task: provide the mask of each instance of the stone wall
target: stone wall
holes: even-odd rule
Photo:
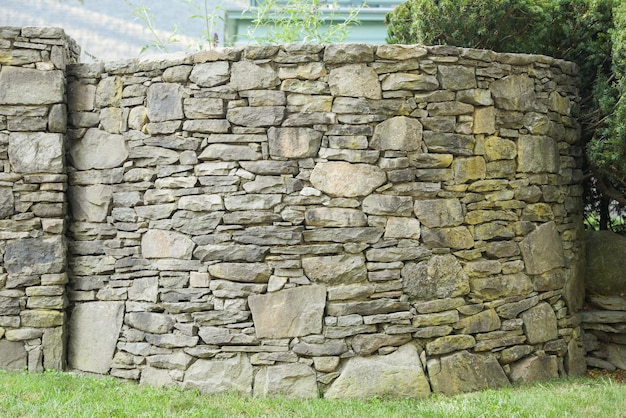
[[[64,344],[67,300],[65,285],[68,280],[66,269],[66,251],[64,239],[67,210],[67,179],[64,158],[64,147],[67,119],[65,85],[65,65],[76,61],[79,51],[75,44],[59,28],[0,28],[0,256],[3,261],[0,270],[0,363],[1,369],[40,371],[44,369],[63,369],[65,362]]]
[[[198,388],[207,393],[234,391],[261,396],[344,397],[385,395],[420,398],[433,391],[448,394],[583,373],[586,366],[580,336],[582,253],[581,153],[576,122],[572,117],[577,99],[575,66],[552,58],[447,47],[344,45],[290,45],[218,50],[146,60],[68,66],[67,195],[71,214],[67,226],[68,363],[71,368],[136,380],[148,384]],[[11,277],[11,247],[49,244],[42,236],[32,242],[25,237],[6,237],[5,268]],[[44,219],[17,204],[6,219]],[[25,324],[6,324],[7,331],[20,331]],[[7,303],[26,299],[6,296]],[[14,311],[30,312],[21,303]],[[38,258],[27,265],[46,264]]]

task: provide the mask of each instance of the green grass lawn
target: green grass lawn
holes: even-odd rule
[[[300,401],[283,399],[259,399],[232,395],[210,396],[189,390],[151,388],[109,378],[98,379],[66,373],[52,372],[37,374],[0,372],[0,417],[212,417],[449,417],[565,417],[606,418],[626,416],[626,386],[606,377],[594,379],[586,378],[559,381],[448,397],[435,395],[423,400],[392,400],[380,399],[329,401],[321,399]]]

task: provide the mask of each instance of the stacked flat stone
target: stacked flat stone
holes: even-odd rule
[[[68,63],[75,62],[78,55],[77,47],[60,28],[23,28],[1,27],[0,32],[0,164],[0,256],[3,262],[0,268],[0,363],[1,369],[39,371],[46,369],[63,369],[65,362],[64,341],[66,337],[64,329],[67,303],[65,288],[67,282],[65,241],[67,177],[65,173],[64,150],[66,123],[65,68]]]
[[[623,296],[590,296],[586,309],[582,313],[585,349],[587,353],[587,366],[613,371],[617,369],[626,370],[626,300]]]
[[[70,309],[68,362],[71,368],[136,380],[146,384],[191,387],[209,393],[232,391],[260,396],[317,397],[321,391],[326,398],[376,396],[423,397],[432,391],[449,394],[581,373],[586,367],[580,339],[580,307],[582,303],[582,224],[581,151],[577,125],[572,116],[577,100],[575,66],[552,58],[447,47],[344,45],[290,45],[222,49],[153,59],[73,65],[68,68],[68,264]]]

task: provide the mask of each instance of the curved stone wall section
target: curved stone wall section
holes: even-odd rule
[[[577,107],[576,70],[572,64],[550,58],[446,47],[343,45],[320,46],[296,45],[216,50],[185,56],[70,66],[68,80],[69,108],[68,177],[72,221],[68,229],[71,305],[69,363],[72,368],[132,379],[148,384],[193,387],[206,392],[238,391],[245,394],[308,397],[398,396],[421,397],[433,391],[448,394],[584,372],[584,355],[580,346],[578,283],[581,269],[581,151],[572,111]]]

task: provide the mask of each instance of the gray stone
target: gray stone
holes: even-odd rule
[[[258,90],[265,89],[270,90],[280,84],[280,81],[276,72],[268,65],[259,65],[249,61],[239,61],[232,64],[230,82],[231,87],[236,90]]]
[[[66,251],[65,244],[62,237],[58,236],[52,236],[41,238],[28,238],[10,241],[6,244],[6,248],[4,256],[4,267],[10,275],[35,275],[51,273],[60,273],[65,271],[66,259]]]
[[[406,344],[393,353],[382,356],[373,356],[368,358],[358,357],[348,360],[339,377],[334,381],[325,394],[326,399],[351,398],[393,397],[402,398],[424,398],[430,395],[430,386],[424,373],[418,352],[415,346],[411,344]]]
[[[447,335],[435,339],[426,344],[426,352],[432,356],[446,354],[451,352],[469,349],[475,346],[476,344],[474,337],[467,335]]]
[[[538,227],[519,243],[520,248],[525,265],[527,274],[541,274],[553,269],[565,266],[565,261],[562,242],[555,223],[549,222]]]
[[[452,255],[437,255],[424,262],[416,263],[407,263],[402,270],[403,290],[410,297],[418,299],[450,298],[451,297],[463,296],[469,293],[470,289],[468,280],[458,260]]]
[[[407,334],[389,335],[376,333],[378,334],[360,334],[355,336],[352,340],[351,346],[357,355],[364,356],[372,354],[383,347],[394,346],[398,347],[411,341],[411,335]]]
[[[474,69],[457,65],[449,66],[440,65],[438,68],[438,76],[440,83],[442,89],[451,90],[462,90],[471,89],[476,87],[476,77]]]
[[[209,273],[214,277],[238,282],[251,283],[267,283],[271,273],[271,269],[264,263],[217,263],[209,266]]]
[[[157,277],[144,277],[140,278],[134,279],[132,285],[128,289],[128,296],[129,300],[136,301],[143,301],[155,303],[158,301],[158,295],[159,285]]]
[[[190,235],[205,235],[213,232],[222,219],[222,212],[212,212],[204,213],[178,210],[172,217],[171,222],[172,228],[182,233]]]
[[[268,142],[270,155],[275,158],[284,158],[293,159],[315,157],[320,148],[322,133],[310,128],[277,128],[271,127],[268,131]]]
[[[404,90],[423,91],[430,91],[435,90],[439,87],[439,83],[436,77],[431,75],[425,74],[401,73],[393,73],[391,74],[386,74],[382,76],[382,90],[385,91]]]
[[[417,151],[421,149],[422,137],[422,124],[415,119],[403,116],[397,116],[381,123],[376,126],[370,146],[375,149],[384,150],[413,151]]]
[[[157,368],[168,369],[182,370],[186,370],[189,366],[195,359],[191,356],[182,352],[176,352],[172,354],[155,355],[148,357],[146,359],[149,366]]]
[[[64,75],[62,71],[45,71],[34,69],[9,66],[3,66],[0,70],[0,103],[8,105],[41,105],[59,103],[64,102],[65,88]]]
[[[534,382],[552,380],[558,378],[558,364],[556,356],[531,356],[523,359],[511,365],[510,378],[513,383],[521,383],[526,384]]]
[[[314,257],[306,257],[302,259],[302,265],[305,274],[311,281],[328,285],[341,284],[348,284],[361,282],[365,282],[367,277],[367,272],[363,256],[345,255]]]
[[[259,152],[246,145],[213,144],[206,147],[198,157],[201,161],[210,160],[234,161],[245,160],[261,160],[263,155]]]
[[[28,354],[25,348],[24,342],[20,341],[9,341],[5,339],[0,340],[0,369],[7,371],[18,372],[22,371],[23,369],[27,367]]]
[[[124,321],[127,325],[142,331],[157,334],[164,334],[172,331],[175,324],[175,320],[171,316],[164,314],[148,312],[130,312],[126,314]]]
[[[66,361],[66,348],[67,332],[65,326],[60,326],[62,327],[47,328],[44,332],[42,340],[43,352],[43,366],[44,370],[64,370]]]
[[[123,83],[121,77],[117,76],[111,76],[102,79],[98,84],[96,92],[96,106],[100,108],[107,107],[116,107],[120,106],[123,92]]]
[[[285,107],[279,106],[258,106],[254,107],[243,107],[228,109],[227,116],[228,121],[235,125],[251,127],[267,127],[280,125],[285,116]]]
[[[536,98],[534,85],[534,81],[525,74],[518,75],[510,75],[498,80],[492,82],[490,88],[497,107],[507,110],[516,110],[523,111],[532,110],[536,102]]]
[[[183,110],[182,99],[183,89],[181,85],[174,83],[155,83],[148,88],[146,105],[148,118],[152,122],[161,122],[170,120],[183,119]]]
[[[142,256],[146,258],[175,258],[189,260],[191,259],[195,243],[185,235],[178,232],[150,229],[142,236],[141,245]]]
[[[284,364],[273,366],[262,367],[256,374],[254,380],[254,397],[282,397],[298,399],[318,398],[318,392],[316,376],[315,371],[310,367],[304,364],[298,363],[293,364]]]
[[[64,173],[64,156],[63,135],[54,133],[34,132],[25,133],[17,132],[9,133],[8,156],[13,171],[19,173]]]
[[[546,136],[540,136],[524,135],[519,137],[517,141],[518,145],[517,155],[518,163],[518,171],[529,173],[558,173],[560,165],[560,157],[557,142],[553,139]]]
[[[222,117],[224,114],[224,102],[222,99],[212,98],[197,98],[193,97],[191,98],[185,98],[183,101],[185,116],[190,119],[200,119],[216,117]]]
[[[626,238],[621,235],[608,231],[586,231],[584,237],[586,252],[586,266],[585,285],[593,292],[598,294],[607,296],[618,295],[626,291],[626,286],[623,279],[623,271],[626,271],[626,254],[622,254],[626,246]]]
[[[479,355],[481,354],[471,354],[465,350],[457,353],[437,359],[431,359],[427,361],[427,368],[433,392],[448,395],[453,395],[465,392],[469,392],[482,390],[490,388],[498,388],[511,385],[506,375],[493,354]]]
[[[80,186],[74,186],[69,188],[68,198],[72,212],[73,218],[80,221],[95,222],[101,222],[105,221],[111,209],[113,192],[113,187],[108,185],[93,185],[84,187]]]
[[[9,217],[14,214],[15,206],[15,202],[12,187],[0,187],[0,219]]]
[[[386,195],[372,194],[365,197],[362,204],[363,211],[368,214],[373,215],[387,215],[410,216],[413,209],[413,198],[408,196],[400,196]]]
[[[395,217],[391,216],[387,218],[384,236],[385,239],[404,238],[416,240],[420,238],[420,222],[414,218],[400,217]]]
[[[110,134],[104,131],[94,128],[90,128],[82,139],[71,144],[69,154],[74,167],[80,170],[101,169],[113,168],[121,165],[128,157],[124,137],[120,135]]]
[[[327,356],[337,356],[347,352],[348,349],[344,340],[328,340],[323,343],[313,343],[299,342],[294,345],[292,350],[295,353],[302,356],[314,357]]]
[[[378,74],[370,67],[364,64],[351,64],[332,69],[329,74],[329,84],[332,95],[337,96],[362,97],[370,99],[382,99],[380,82],[378,80]]]
[[[500,329],[501,323],[499,316],[494,309],[489,309],[478,313],[478,314],[466,317],[458,321],[453,327],[458,330],[456,331],[462,334],[470,334],[483,333],[493,331]]]
[[[193,256],[203,262],[215,260],[222,261],[234,261],[257,262],[263,261],[265,256],[270,248],[253,245],[243,245],[229,244],[227,245],[214,245],[198,246],[194,251]]]
[[[232,358],[224,359],[207,360],[201,359],[192,364],[186,372],[183,381],[183,387],[197,389],[203,393],[209,394],[230,393],[248,396],[252,394],[253,374],[253,368],[247,356],[243,354],[236,354]]]
[[[352,164],[345,162],[319,162],[315,167],[310,177],[310,181],[314,187],[332,196],[343,197],[367,196],[374,190],[386,182],[386,174],[377,167],[364,164]]]
[[[436,200],[417,200],[414,202],[413,211],[420,222],[424,225],[430,228],[457,226],[461,224],[464,220],[463,209],[459,200],[455,199],[438,199]]]
[[[367,217],[363,212],[357,209],[326,207],[316,207],[305,210],[305,223],[307,226],[330,227],[362,227],[367,225]]]
[[[568,376],[585,376],[587,368],[585,358],[586,353],[584,348],[578,340],[573,338],[568,344],[567,352],[564,358],[564,366]],[[626,366],[621,368],[626,369]]]
[[[177,385],[178,383],[172,376],[169,370],[146,366],[143,368],[139,382],[140,385],[148,385],[154,387],[172,387]]]
[[[482,278],[475,278],[470,280],[470,285],[472,294],[481,299],[486,300],[493,300],[513,296],[528,296],[534,289],[532,282],[529,277],[522,273]],[[527,303],[525,302],[518,305],[514,305],[510,307],[509,312],[521,309],[528,305],[532,306],[532,300]],[[505,315],[504,310],[501,310],[502,314]]]
[[[529,344],[535,344],[549,341],[558,338],[557,320],[554,311],[550,305],[544,302],[542,302],[522,313],[520,317],[524,322],[524,330]]]
[[[124,302],[88,302],[76,306],[72,312],[69,323],[69,334],[73,337],[69,339],[68,354],[68,364],[73,368],[84,371],[105,374],[109,371],[123,320]]]
[[[325,46],[323,60],[328,63],[341,63],[352,62],[356,63],[361,62],[372,62],[374,58],[374,45],[360,44],[330,44]]]
[[[213,62],[198,64],[195,65],[189,77],[190,81],[202,87],[211,87],[226,83],[230,79],[229,67],[229,63],[225,61],[219,61],[217,62]]]
[[[249,297],[248,301],[255,325],[256,334],[258,338],[288,338],[321,333],[326,297],[326,290],[325,286],[312,285],[308,286],[301,286],[296,288],[283,290],[264,295],[254,295]]]

